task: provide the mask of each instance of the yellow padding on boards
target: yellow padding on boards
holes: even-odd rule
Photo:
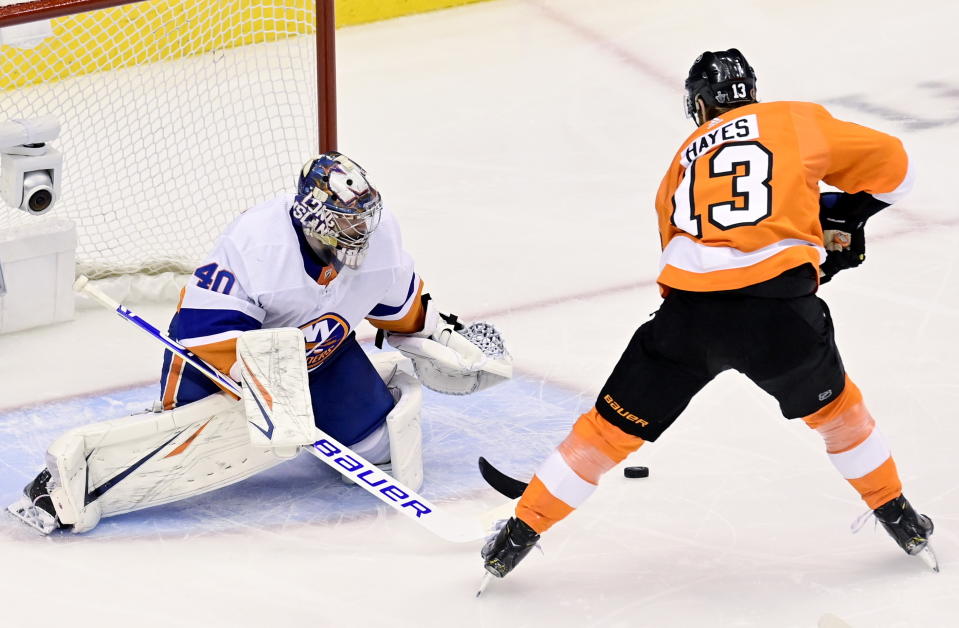
[[[283,38],[296,34],[311,32],[314,28],[314,2],[310,0],[292,0],[283,7],[262,6],[262,1],[246,0],[152,0],[55,19],[51,22],[54,35],[33,49],[26,50],[5,46],[0,49],[0,89],[9,89],[37,83],[55,81],[60,78],[128,67],[161,59],[174,59],[210,51]],[[219,24],[215,30],[208,29],[211,23]]]
[[[287,0],[282,7],[263,6],[263,0],[151,0],[52,20],[53,37],[28,50],[5,46],[0,47],[0,90],[8,90],[34,84],[56,81],[66,77],[129,67],[162,59],[172,59],[313,32],[315,28],[315,0]],[[426,11],[473,3],[482,0],[337,0],[335,6],[337,27],[358,24]],[[214,32],[204,32],[212,21],[220,24]]]
[[[360,24],[407,15],[480,2],[487,0],[340,0],[335,1],[337,27]]]

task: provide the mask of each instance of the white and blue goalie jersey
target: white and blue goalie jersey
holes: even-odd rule
[[[289,217],[294,195],[287,194],[256,206],[238,216],[217,241],[213,251],[198,269],[182,293],[179,307],[170,327],[170,335],[201,358],[237,380],[236,342],[241,332],[263,328],[299,327],[305,335],[308,371],[318,369],[332,356],[365,317],[377,328],[404,333],[422,330],[425,312],[422,302],[423,283],[414,271],[412,257],[403,249],[398,221],[384,208],[379,225],[370,237],[367,255],[359,268],[324,266]],[[161,381],[164,408],[169,409],[185,401],[180,390],[184,361],[167,353]]]

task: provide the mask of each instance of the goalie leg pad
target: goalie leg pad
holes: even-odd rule
[[[388,432],[392,473],[395,478],[416,492],[422,487],[423,477],[422,438],[421,420],[422,390],[416,378],[399,370],[388,384],[390,391],[396,400],[396,404],[387,417],[386,422]]]
[[[73,526],[73,532],[84,532],[95,526],[100,518],[137,510],[194,496],[235,483],[283,461],[270,448],[251,446],[243,404],[224,394],[218,394],[166,412],[151,412],[93,424],[71,430],[57,439],[48,449],[47,462],[51,474],[50,493],[59,523]]]
[[[394,399],[394,406],[387,416],[385,425],[363,440],[352,446],[355,452],[376,464],[388,450],[389,464],[377,464],[406,486],[414,490],[420,490],[423,480],[422,436],[421,423],[422,391],[419,381],[410,373],[412,367],[410,361],[397,352],[387,352],[371,355],[370,359]],[[388,442],[384,444],[383,435],[388,436]],[[347,477],[343,476],[346,483],[353,483]]]

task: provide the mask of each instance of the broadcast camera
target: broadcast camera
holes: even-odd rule
[[[26,120],[10,120],[0,124],[0,197],[8,206],[20,209],[32,215],[41,215],[51,210],[59,195],[62,174],[62,155],[47,143],[58,137],[60,124],[54,117],[48,117]]]

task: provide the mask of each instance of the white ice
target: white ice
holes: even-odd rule
[[[801,423],[782,419],[773,400],[737,374],[722,375],[701,393],[671,430],[625,462],[650,466],[650,478],[630,481],[614,469],[584,506],[544,536],[542,549],[475,600],[481,574],[478,544],[446,545],[305,458],[220,493],[107,521],[90,535],[41,538],[7,520],[0,523],[0,626],[76,626],[663,626],[812,627],[831,614],[858,628],[959,625],[959,491],[955,488],[959,310],[955,154],[959,141],[959,72],[953,39],[959,8],[950,1],[664,2],[629,0],[502,0],[339,31],[338,36],[340,148],[366,166],[403,224],[405,240],[436,301],[468,318],[487,318],[502,327],[520,371],[516,381],[470,398],[427,397],[426,495],[466,517],[504,503],[474,472],[477,454],[525,478],[590,403],[634,330],[660,303],[654,283],[659,245],[652,203],[659,179],[690,127],[682,112],[682,80],[700,51],[739,46],[757,69],[762,100],[818,100],[839,116],[891,132],[904,139],[919,177],[915,194],[869,222],[867,263],[824,286],[846,365],[890,442],[910,501],[935,519],[939,575],[905,556],[879,528],[850,534],[849,523],[866,508],[829,464],[820,438]],[[45,445],[65,427],[136,411],[154,395],[160,353],[137,331],[104,311],[86,309],[70,324],[0,337],[0,498],[9,503],[40,466]],[[136,306],[145,317],[165,326],[172,303]]]

